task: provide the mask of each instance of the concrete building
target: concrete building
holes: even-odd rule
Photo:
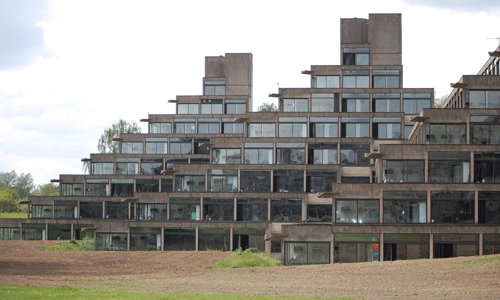
[[[60,192],[60,197],[29,197],[29,219],[0,220],[0,238],[45,239],[77,239],[86,233],[94,234],[97,250],[194,250],[252,248],[279,254],[286,265],[300,264],[388,260],[500,253],[500,47],[490,54],[490,58],[477,75],[461,77],[445,103],[445,109],[433,109],[434,96],[432,88],[403,88],[401,14],[370,14],[368,19],[341,19],[340,65],[316,65],[301,73],[310,76],[312,86],[305,88],[280,88],[278,94],[269,95],[279,99],[279,112],[252,112],[252,54],[230,53],[217,57],[206,57],[203,95],[175,97],[176,115],[150,115],[140,121],[149,123],[148,134],[124,134],[118,139],[120,154],[90,154],[90,175],[59,175]]]

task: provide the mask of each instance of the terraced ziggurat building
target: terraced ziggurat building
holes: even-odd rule
[[[465,75],[457,82],[442,109],[433,108],[433,88],[403,88],[401,14],[370,14],[369,19],[341,19],[340,65],[315,65],[302,73],[310,77],[312,86],[305,88],[280,88],[278,94],[269,95],[279,99],[279,112],[252,112],[252,53],[230,53],[217,57],[206,57],[203,95],[176,97],[176,115],[150,115],[141,121],[148,123],[148,134],[124,134],[118,139],[120,154],[90,154],[90,175],[59,175],[60,197],[29,197],[29,219],[0,219],[0,236],[4,239],[78,239],[87,232],[94,236],[97,250],[194,250],[252,248],[279,254],[286,265],[320,263],[374,261],[490,254],[500,252],[500,48],[495,50],[477,75]]]

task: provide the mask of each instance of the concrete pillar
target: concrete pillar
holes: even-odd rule
[[[429,258],[431,259],[435,258],[433,256],[433,242],[434,244],[433,240],[435,239],[433,239],[433,235],[431,232],[429,240]]]
[[[131,243],[130,238],[131,240],[130,228],[130,226],[127,231],[127,251],[130,251],[130,247]]]
[[[479,256],[485,255],[484,254],[484,235],[485,234],[481,233],[479,235],[479,254],[478,252]]]
[[[72,222],[70,225],[71,234],[70,235],[70,239],[74,239],[72,240],[76,239],[76,238],[74,234],[74,225]]]
[[[46,223],[45,226],[45,240],[48,240],[48,223]]]
[[[234,208],[233,213],[234,215],[233,220],[236,221],[237,221],[237,198],[232,199],[234,200]]]
[[[233,235],[234,231],[232,227],[230,229],[230,240],[229,251],[232,252],[233,250]]]
[[[199,229],[197,226],[195,229],[195,251],[199,251]]]
[[[427,205],[426,209],[427,219],[427,223],[432,223],[431,216],[431,191],[427,191]]]
[[[333,264],[334,262],[335,246],[335,237],[333,233],[332,234],[331,239],[330,256],[330,263]]]
[[[104,200],[102,203],[102,209],[103,219],[107,218],[106,217],[105,202]]]
[[[379,252],[380,262],[383,262],[384,260],[384,234],[382,233],[380,233],[380,237]]]
[[[479,195],[478,197],[479,192],[476,190],[474,193],[474,223],[477,224],[479,223],[479,211],[478,213],[479,207],[479,200],[478,202]]]
[[[164,251],[164,242],[165,244],[164,236],[165,228],[163,225],[161,228],[161,251]]]

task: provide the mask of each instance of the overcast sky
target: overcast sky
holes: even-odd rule
[[[217,56],[233,52],[252,52],[253,56],[254,106],[275,100],[266,95],[276,92],[279,87],[309,87],[309,76],[299,73],[313,65],[339,65],[340,18],[368,18],[368,13],[402,13],[404,88],[435,88],[436,97],[450,93],[449,83],[457,81],[462,74],[475,74],[488,58],[487,52],[497,48],[498,42],[494,38],[500,36],[500,1],[459,1],[455,0],[401,1],[121,1],[32,1],[0,0],[0,170],[32,174],[37,184],[47,183],[61,174],[82,174],[82,159],[97,151],[97,142],[104,129],[120,118],[139,123],[147,133],[146,124],[138,122],[149,115],[174,113],[176,108],[166,102],[180,95],[201,95],[205,56]]]

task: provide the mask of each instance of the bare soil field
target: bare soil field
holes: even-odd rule
[[[230,269],[201,269],[229,256],[231,253],[211,252],[121,252],[35,251],[41,247],[58,243],[58,241],[0,241],[0,284],[10,285],[55,286],[67,285],[72,287],[113,289],[118,288],[160,292],[173,291],[208,293],[227,293],[249,295],[285,295],[296,296],[345,297],[359,299],[500,299],[500,260],[498,256],[468,257],[445,259],[322,265],[266,268]]]

